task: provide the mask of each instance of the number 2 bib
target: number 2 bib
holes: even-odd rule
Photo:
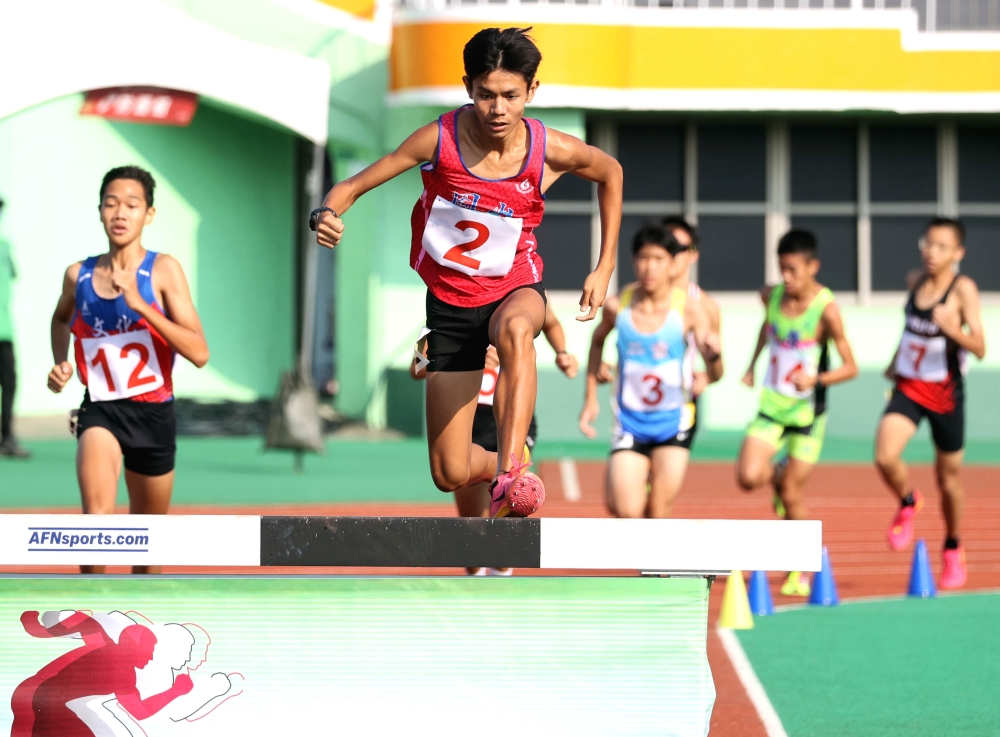
[[[423,233],[422,244],[427,253],[439,264],[471,276],[504,277],[510,272],[521,236],[523,219],[501,216],[460,207],[437,195]]]
[[[625,359],[622,369],[622,405],[629,410],[639,412],[656,412],[677,409],[685,403],[682,381],[681,363],[678,359],[655,365],[649,365]]]
[[[92,401],[106,401],[129,398],[159,389],[165,384],[157,356],[154,349],[151,335],[146,329],[101,337],[81,339],[87,367],[87,387]]]
[[[906,331],[902,338],[895,366],[896,374],[906,378],[937,383],[946,381],[949,375],[947,359],[947,340],[944,336],[926,337]]]
[[[813,395],[814,389],[810,388],[803,391],[797,390],[792,380],[795,374],[800,371],[811,374],[816,373],[816,367],[806,357],[795,351],[773,345],[771,345],[771,361],[765,379],[765,387],[785,396],[800,399],[805,399]]]

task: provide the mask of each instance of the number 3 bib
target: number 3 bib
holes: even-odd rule
[[[438,196],[435,200],[423,233],[422,246],[438,264],[472,276],[503,277],[510,272],[521,236],[523,219],[502,216],[462,208]]]
[[[676,409],[682,406],[685,402],[682,384],[681,364],[678,359],[655,365],[649,365],[625,359],[622,369],[622,405],[628,410],[640,412],[655,412]]]
[[[151,335],[146,329],[95,338],[82,339],[83,351],[87,366],[87,387],[92,401],[108,401],[133,397],[159,389],[165,384],[157,356],[154,349]]]

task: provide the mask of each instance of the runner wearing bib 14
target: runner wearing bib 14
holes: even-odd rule
[[[419,164],[424,188],[412,212],[410,263],[426,284],[427,368],[426,414],[431,475],[437,487],[446,493],[482,482],[490,482],[490,511],[492,516],[524,516],[538,510],[545,496],[541,480],[528,471],[523,451],[535,403],[537,380],[533,341],[543,327],[546,309],[542,262],[534,230],[542,221],[545,191],[564,174],[571,173],[598,184],[601,218],[601,253],[597,267],[584,281],[580,320],[592,320],[603,303],[615,263],[622,194],[622,169],[613,158],[577,139],[523,116],[539,85],[536,75],[542,56],[524,28],[488,28],[476,33],[463,50],[464,84],[472,104],[450,112],[414,132],[397,149],[358,174],[334,186],[312,218],[320,246],[337,247],[344,235],[343,214],[364,194]],[[499,427],[496,453],[471,442],[487,347],[496,346],[500,369],[494,396],[494,413]],[[589,244],[580,243],[579,258],[589,263]]]
[[[52,319],[52,348],[55,365],[47,378],[50,390],[61,393],[74,373],[67,359],[71,334],[75,339],[76,372],[86,389],[76,420],[78,479],[85,513],[114,513],[119,475],[124,462],[131,513],[166,514],[172,492],[176,447],[176,421],[174,413],[172,371],[176,353],[200,367],[208,361],[208,348],[180,265],[172,257],[145,250],[141,244],[142,229],[152,223],[154,179],[139,167],[122,167],[109,171],[102,182],[100,213],[109,242],[109,252],[71,265],[65,273],[62,293]],[[156,567],[135,567],[135,572],[156,572]],[[84,572],[102,572],[104,567],[88,566]]]
[[[808,519],[803,497],[805,484],[820,456],[826,423],[826,387],[853,378],[857,372],[852,350],[845,334],[839,309],[830,290],[815,280],[820,267],[815,236],[807,230],[791,230],[781,238],[777,249],[783,283],[761,289],[761,298],[767,312],[759,333],[757,346],[742,382],[751,388],[755,382],[755,365],[766,344],[769,359],[764,371],[759,412],[748,428],[738,459],[737,480],[747,492],[771,483],[774,488],[773,508],[779,517],[797,520]],[[781,589],[784,595],[807,596],[811,588],[807,577],[800,572],[791,571]],[[843,365],[831,370],[828,363],[828,344],[834,343]],[[776,464],[771,464],[782,450],[787,455]]]
[[[923,495],[910,484],[907,468],[900,456],[924,418],[929,423],[936,456],[936,475],[941,493],[942,511],[947,528],[939,586],[944,589],[960,588],[967,580],[967,566],[960,540],[964,494],[959,478],[964,446],[964,375],[969,352],[981,360],[986,352],[977,285],[969,276],[956,274],[965,252],[965,228],[960,221],[942,218],[931,221],[919,243],[924,269],[909,276],[910,292],[904,310],[904,328],[897,351],[885,375],[896,384],[879,426],[876,442],[876,465],[884,481],[902,502],[886,533],[890,549],[904,551],[913,539],[915,519],[923,504]]]

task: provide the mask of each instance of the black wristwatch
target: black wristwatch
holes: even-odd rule
[[[310,214],[309,225],[310,230],[316,231],[319,216],[325,211],[331,212],[335,218],[339,216],[337,212],[331,208],[327,207],[321,207],[316,209]]]

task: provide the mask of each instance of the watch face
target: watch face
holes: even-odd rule
[[[310,214],[309,223],[309,228],[314,231],[316,230],[317,222],[317,217],[320,210],[315,210]]]

